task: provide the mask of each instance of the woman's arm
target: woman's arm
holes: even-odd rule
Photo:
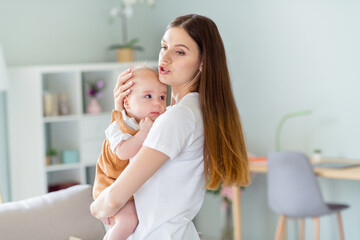
[[[96,218],[100,219],[113,216],[121,209],[132,195],[169,159],[169,157],[163,153],[148,147],[143,146],[135,157],[124,171],[110,187],[106,188],[90,206],[91,212]]]

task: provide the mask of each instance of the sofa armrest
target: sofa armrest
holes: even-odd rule
[[[93,200],[92,195],[92,188],[88,185],[77,185],[66,189],[21,201],[6,203],[0,205],[0,231],[1,239],[5,239],[9,240],[16,239],[27,239],[46,240],[50,239],[57,240],[67,240],[71,236],[87,240],[97,240],[102,239],[105,233],[105,229],[102,223],[91,215],[89,207]]]

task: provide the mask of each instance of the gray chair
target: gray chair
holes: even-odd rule
[[[344,236],[340,211],[348,208],[348,205],[340,204],[330,204],[324,202],[318,182],[312,166],[307,157],[301,153],[291,152],[273,152],[268,155],[268,173],[267,177],[268,191],[267,190],[269,207],[276,213],[280,215],[276,232],[275,239],[279,240],[285,233],[285,229],[286,217],[300,219],[300,239],[304,239],[304,218],[313,218],[315,223],[315,239],[319,239],[319,217],[328,214],[337,213],[338,218],[339,230],[341,239],[343,240]]]

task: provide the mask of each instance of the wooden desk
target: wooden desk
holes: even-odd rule
[[[360,180],[360,166],[355,167],[345,168],[325,168],[315,167],[314,170],[317,176],[321,177],[337,179],[350,180]],[[237,187],[233,187],[233,212],[234,234],[234,240],[242,240],[241,231],[241,189]],[[251,172],[256,173],[267,173],[267,165],[257,165],[250,165]],[[323,159],[322,162],[328,162],[351,163],[355,163],[359,164],[360,161],[356,160],[340,159]]]

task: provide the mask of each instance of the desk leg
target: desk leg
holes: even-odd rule
[[[241,188],[239,187],[234,187],[236,186],[232,187],[232,193],[233,197],[232,204],[233,217],[234,233],[234,240],[242,240],[241,231]]]

